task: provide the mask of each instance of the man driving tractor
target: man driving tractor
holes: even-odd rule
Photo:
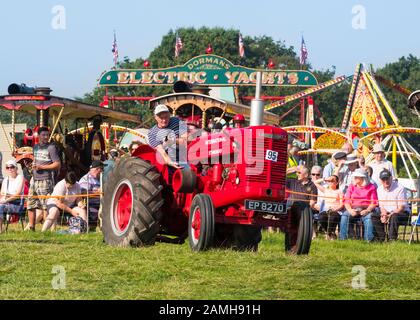
[[[164,163],[171,167],[178,169],[184,167],[179,163],[186,164],[187,160],[187,151],[186,147],[187,143],[187,125],[177,117],[171,117],[170,111],[166,105],[160,104],[154,108],[154,116],[157,124],[149,130],[148,137],[150,146],[156,149],[163,159]]]

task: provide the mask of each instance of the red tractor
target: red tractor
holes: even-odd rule
[[[283,129],[272,126],[257,125],[244,128],[225,129],[221,132],[201,136],[188,144],[188,168],[173,171],[162,162],[154,149],[147,145],[143,145],[135,151],[132,157],[122,158],[109,175],[102,202],[102,230],[106,243],[116,246],[144,246],[154,244],[157,239],[169,239],[174,242],[182,242],[188,237],[192,250],[200,251],[215,247],[232,247],[239,250],[257,250],[263,227],[279,228],[286,233],[286,249],[298,254],[308,254],[312,237],[312,213],[307,205],[302,205],[299,210],[288,210],[286,192],[287,134]]]

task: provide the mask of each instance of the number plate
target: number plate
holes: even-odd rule
[[[278,160],[278,152],[272,150],[268,150],[266,151],[266,155],[265,159],[273,162],[277,162]]]
[[[286,213],[285,210],[285,203],[273,202],[264,201],[250,200],[245,200],[245,208],[246,210],[250,210],[269,213],[276,214],[282,214]]]

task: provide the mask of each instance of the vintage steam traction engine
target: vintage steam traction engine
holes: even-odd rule
[[[286,233],[286,250],[293,248],[293,252],[300,254],[308,254],[312,236],[312,214],[308,206],[302,206],[296,219],[286,205],[287,134],[282,128],[262,125],[263,103],[259,98],[260,87],[257,83],[257,93],[251,107],[251,126],[244,128],[234,128],[200,137],[188,144],[188,168],[173,171],[161,162],[155,150],[148,145],[144,145],[137,149],[133,157],[123,158],[110,174],[102,202],[102,230],[106,243],[117,246],[140,246],[154,244],[157,237],[170,236],[181,241],[189,237],[189,243],[193,251],[205,250],[216,246],[227,246],[242,250],[256,250],[261,239],[261,229],[268,226],[279,228]],[[291,233],[297,234],[297,241],[291,241]],[[297,225],[292,224],[297,220]]]

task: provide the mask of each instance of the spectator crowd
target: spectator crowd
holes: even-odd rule
[[[4,231],[5,221],[12,215],[25,215],[26,209],[28,213],[28,223],[25,230],[34,232],[36,225],[42,223],[42,231],[54,230],[60,221],[60,217],[67,217],[69,228],[65,233],[84,233],[89,227],[96,228],[98,221],[98,213],[100,209],[101,176],[104,181],[120,156],[117,150],[110,150],[109,159],[104,162],[97,160],[92,161],[88,172],[78,180],[75,172],[71,171],[67,172],[62,180],[57,179],[61,164],[59,152],[55,144],[50,142],[50,133],[48,128],[42,127],[38,129],[39,143],[33,147],[33,162],[31,166],[32,176],[30,181],[26,181],[23,175],[18,174],[18,165],[15,159],[8,160],[5,165],[6,175],[0,174],[1,181],[0,206],[0,234]],[[25,199],[26,195],[28,199],[25,209]]]
[[[398,229],[400,225],[407,224],[410,214],[405,188],[397,180],[394,167],[391,162],[385,159],[385,151],[381,144],[376,144],[373,149],[374,160],[367,166],[363,157],[356,156],[351,144],[345,144],[339,152],[334,153],[324,168],[317,166],[309,168],[297,158],[297,148],[289,144],[288,176],[289,202],[303,202],[311,207],[318,226],[317,232],[325,233],[327,239],[332,240],[338,239],[343,240],[350,238],[362,238],[367,241],[383,241],[387,238],[392,241],[398,239]]]

